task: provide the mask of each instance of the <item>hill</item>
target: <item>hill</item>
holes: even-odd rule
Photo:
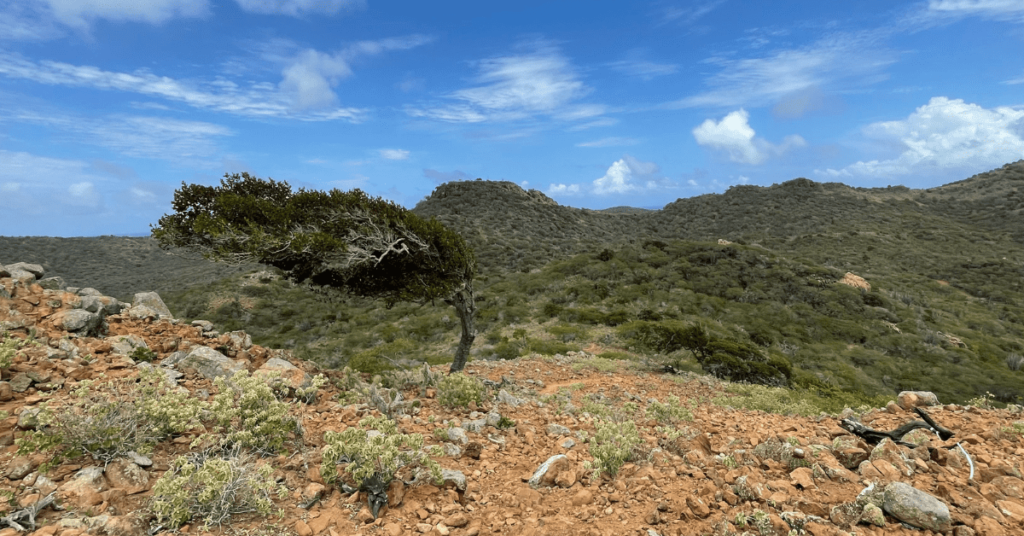
[[[1017,534],[1024,520],[1024,423],[1020,406],[995,410],[984,396],[965,405],[937,405],[924,393],[904,393],[887,404],[844,410],[842,415],[818,415],[821,410],[837,411],[832,400],[779,388],[732,384],[697,374],[656,374],[639,362],[605,359],[586,353],[469,363],[463,376],[428,367],[370,375],[329,369],[253,343],[245,332],[218,333],[168,317],[154,296],[121,306],[106,296],[80,295],[34,284],[36,276],[20,274],[0,279],[0,323],[15,320],[22,325],[0,338],[0,495],[0,530],[3,534],[145,536],[334,536],[342,533],[375,536],[517,534],[688,536],[694,534],[815,535]],[[855,436],[845,429],[858,423],[885,432],[909,423],[919,406],[954,436],[945,441],[923,428],[880,441]]]

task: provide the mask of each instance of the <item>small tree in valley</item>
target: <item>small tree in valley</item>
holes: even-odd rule
[[[388,307],[399,301],[425,301],[440,299],[455,307],[463,332],[450,371],[459,371],[464,367],[475,335],[472,279],[477,265],[472,251],[461,236],[433,219],[425,220],[390,201],[371,197],[359,190],[345,191],[292,190],[288,183],[242,174],[226,174],[220,186],[184,185],[174,194],[173,213],[162,217],[151,232],[163,248],[179,247],[202,253],[206,258],[233,263],[257,262],[283,269],[291,281],[307,283],[316,289],[346,291],[359,296],[383,299]]]

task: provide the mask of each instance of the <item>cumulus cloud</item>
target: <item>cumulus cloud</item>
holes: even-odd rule
[[[896,149],[900,154],[893,159],[861,161],[839,170],[827,169],[818,173],[834,177],[854,175],[880,177],[923,173],[928,171],[989,169],[1024,158],[1024,110],[1002,107],[987,109],[979,105],[945,97],[934,97],[903,120],[873,123],[863,129],[864,136],[884,143]]]
[[[749,113],[742,109],[729,113],[719,123],[709,118],[691,132],[699,145],[726,152],[732,161],[747,164],[759,164],[765,161],[769,156],[781,154],[794,147],[801,147],[806,145],[805,139],[797,135],[787,136],[781,144],[774,145],[761,138],[756,137],[754,129],[749,126]]]
[[[362,8],[366,3],[362,0],[236,0],[237,4],[244,10],[252,13],[263,14],[280,14],[298,17],[308,14],[317,13],[332,15],[344,9]]]
[[[338,99],[333,89],[342,78],[349,76],[353,72],[346,61],[339,57],[309,49],[302,52],[282,72],[283,78],[279,85],[282,92],[290,96],[296,109],[302,111],[312,109],[323,109],[334,105]]]
[[[142,22],[152,24],[161,24],[175,17],[205,17],[209,12],[209,0],[133,0],[129,2],[122,0],[44,0],[56,20],[70,27],[86,31],[95,19],[104,19],[117,22]]]
[[[436,184],[440,184],[449,182],[453,182],[471,180],[471,176],[459,170],[455,170],[451,172],[443,172],[432,169],[424,169],[423,172],[424,177],[431,179]]]
[[[534,50],[525,54],[490,58],[476,62],[479,73],[476,79],[478,85],[453,92],[447,97],[457,103],[423,108],[407,107],[409,115],[457,123],[474,123],[488,121],[503,121],[524,119],[540,115],[548,115],[564,120],[574,120],[594,117],[605,113],[605,106],[575,102],[592,91],[580,79],[574,67],[558,49],[545,43],[534,44]]]
[[[613,163],[602,177],[593,181],[593,192],[598,195],[611,194],[620,194],[647,187],[649,179],[659,172],[659,167],[654,163],[641,161],[629,155],[625,156]],[[643,185],[636,184],[639,181],[644,181]]]
[[[379,153],[381,157],[390,160],[406,160],[409,156],[410,152],[408,150],[398,149],[380,149]]]
[[[547,193],[550,194],[559,194],[563,195],[572,194],[576,194],[580,193],[580,186],[576,184],[550,184]]]

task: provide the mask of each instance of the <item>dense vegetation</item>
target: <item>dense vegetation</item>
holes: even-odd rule
[[[473,351],[475,358],[510,358],[530,352],[549,354],[582,349],[652,367],[697,370],[717,367],[720,375],[840,395],[843,389],[870,395],[888,395],[904,389],[935,390],[943,401],[959,402],[990,392],[1001,402],[1020,401],[1024,393],[1024,167],[1024,161],[929,191],[899,187],[864,189],[798,179],[770,187],[739,186],[723,194],[676,200],[659,211],[593,211],[560,206],[542,194],[503,182],[475,181],[444,184],[413,210],[422,217],[434,217],[466,238],[480,262],[476,299],[479,337]],[[457,320],[443,304],[397,304],[390,309],[352,297],[329,303],[320,301],[269,272],[247,277],[234,276],[214,284],[163,295],[176,315],[214,320],[221,330],[246,329],[262,344],[295,349],[299,357],[371,371],[408,362],[445,360],[457,342]],[[871,283],[869,292],[837,283],[849,270]],[[0,262],[34,259],[11,258],[0,240]]]

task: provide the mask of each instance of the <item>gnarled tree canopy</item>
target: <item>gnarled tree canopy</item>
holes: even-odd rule
[[[451,368],[454,372],[463,369],[475,335],[472,281],[477,265],[472,251],[461,236],[435,220],[425,220],[390,201],[372,197],[359,190],[343,191],[293,190],[288,183],[241,174],[226,174],[220,186],[182,185],[172,200],[173,214],[164,215],[151,230],[162,248],[179,247],[196,251],[213,260],[234,263],[257,262],[282,269],[291,280],[371,298],[383,299],[388,306],[399,301],[422,301],[439,299],[454,306],[462,324],[462,337]]]

